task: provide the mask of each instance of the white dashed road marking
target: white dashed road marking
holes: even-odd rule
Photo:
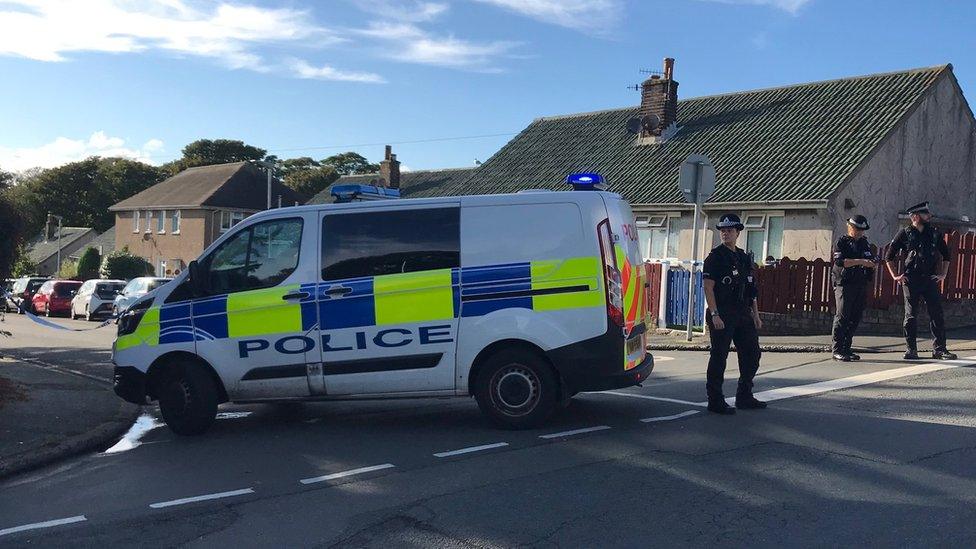
[[[573,430],[554,433],[539,436],[539,438],[546,439],[550,439],[566,437],[581,434],[611,429],[611,426],[601,425],[603,426],[598,426]]]
[[[0,536],[31,530],[40,529],[69,524],[86,521],[88,519],[83,515],[71,517],[23,525],[0,530]]]
[[[665,416],[660,416],[641,419],[640,421],[646,423],[667,421],[679,419],[685,417],[699,413],[699,410],[689,410],[677,414]]]
[[[606,394],[618,396],[667,402],[693,406],[707,406],[707,403],[705,404],[683,400],[664,397],[660,397],[633,393],[628,393],[613,391],[604,391],[600,394]]]
[[[342,478],[395,467],[395,465],[388,463],[385,464],[359,468],[306,479],[302,479],[298,482],[302,484],[309,484]]]
[[[504,442],[497,443],[458,449],[458,450],[447,451],[433,454],[436,457],[441,458],[470,453],[508,446],[508,443]]]
[[[209,494],[155,503],[148,506],[155,509],[181,505],[195,502],[211,500],[255,493],[252,488],[247,488],[238,490]]]

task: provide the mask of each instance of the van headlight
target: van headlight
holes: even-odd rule
[[[126,310],[119,318],[117,336],[121,336],[134,333],[145,313],[151,306],[153,302],[153,297],[139,301]]]

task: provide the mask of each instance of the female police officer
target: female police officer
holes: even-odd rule
[[[735,410],[725,402],[722,388],[730,344],[735,341],[740,373],[735,403],[738,409],[760,409],[766,407],[766,403],[756,399],[752,393],[753,379],[758,369],[761,355],[757,331],[762,326],[756,302],[757,293],[752,271],[753,265],[751,257],[735,245],[743,225],[736,214],[724,214],[716,227],[721,233],[722,244],[711,250],[703,264],[703,284],[707,305],[706,320],[709,330],[711,349],[707,372],[706,388],[709,411],[726,415],[734,414]]]
[[[868,242],[863,233],[870,228],[868,221],[863,215],[857,215],[847,220],[848,227],[847,234],[841,237],[834,246],[833,255],[832,278],[836,300],[836,313],[833,325],[833,359],[848,362],[861,359],[852,350],[852,338],[860,322],[865,305],[868,285],[873,281],[875,262],[875,257]]]

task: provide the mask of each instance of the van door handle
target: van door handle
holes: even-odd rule
[[[299,292],[295,292],[283,295],[282,298],[284,300],[305,299],[309,298],[311,294],[307,292],[301,291]]]
[[[338,295],[345,295],[352,292],[352,288],[343,286],[333,286],[328,289],[326,293],[333,296]]]

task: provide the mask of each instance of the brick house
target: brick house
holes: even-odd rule
[[[173,276],[183,270],[190,261],[196,258],[221,234],[250,215],[267,207],[267,173],[248,162],[233,163],[190,168],[112,206],[116,218],[114,244],[115,249],[127,248],[130,252],[147,260],[155,269],[157,276]],[[272,186],[272,204],[286,206],[301,203],[302,199],[295,191],[275,181]]]
[[[859,212],[871,219],[870,241],[885,244],[905,221],[904,208],[924,200],[930,200],[940,226],[947,230],[973,231],[976,213],[976,122],[950,65],[679,100],[672,60],[666,60],[665,70],[642,83],[640,106],[536,119],[481,166],[446,184],[415,191],[412,197],[510,192],[531,188],[566,190],[566,174],[596,170],[606,178],[611,190],[622,194],[634,207],[645,258],[691,258],[692,208],[684,202],[677,185],[679,166],[689,154],[705,154],[717,172],[716,192],[703,207],[705,225],[712,226],[718,214],[736,211],[748,226],[739,244],[760,258],[826,258],[848,217]],[[718,234],[708,229],[704,249],[718,244]]]
[[[55,276],[59,270],[58,260],[59,256],[58,251],[60,244],[60,260],[75,259],[98,234],[94,229],[83,227],[63,227],[59,230],[57,224],[48,221],[43,232],[27,244],[27,256],[35,266],[35,274],[43,276]]]

